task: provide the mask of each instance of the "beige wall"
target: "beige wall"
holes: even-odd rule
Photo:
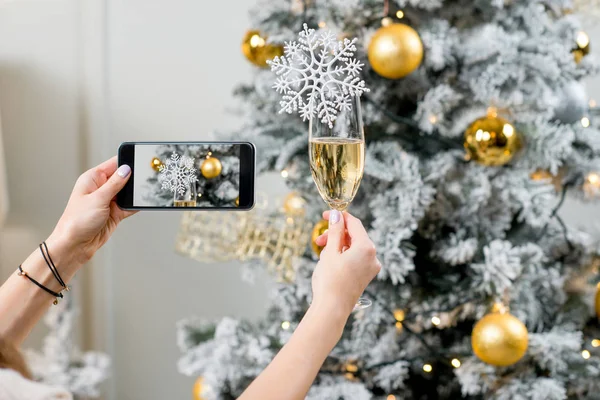
[[[252,68],[239,53],[239,42],[248,25],[246,13],[252,1],[134,0],[0,0],[0,108],[12,206],[6,227],[0,232],[0,270],[4,278],[50,231],[64,205],[73,182],[84,166],[92,165],[114,154],[121,140],[210,140],[208,132],[237,124],[225,111],[232,106],[232,86],[251,77]],[[110,351],[114,364],[113,376],[106,388],[106,399],[189,399],[193,380],[178,375],[175,364],[179,354],[175,344],[175,321],[194,314],[209,318],[229,315],[253,318],[264,312],[266,278],[253,287],[241,281],[238,266],[201,264],[175,254],[172,249],[180,215],[175,212],[145,212],[126,222],[80,278],[79,291],[86,292],[83,343]],[[571,203],[564,212],[571,221],[587,223],[592,210]],[[590,94],[600,99],[600,79],[590,82]],[[279,177],[267,178],[268,183],[282,186]],[[591,37],[600,38],[600,28]]]

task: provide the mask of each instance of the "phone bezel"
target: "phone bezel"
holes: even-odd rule
[[[255,180],[255,154],[256,152],[254,144],[248,142],[226,141],[181,141],[177,142],[124,142],[119,146],[118,153],[118,165],[128,164],[131,168],[131,175],[126,185],[117,195],[117,204],[121,209],[128,210],[172,210],[176,211],[189,210],[205,211],[210,210],[241,211],[251,210],[255,202],[254,190]],[[135,169],[135,145],[166,145],[164,144],[183,145],[240,145],[240,174],[239,205],[232,207],[169,207],[147,206],[133,206]]]

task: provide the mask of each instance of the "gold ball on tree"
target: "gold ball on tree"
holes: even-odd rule
[[[528,347],[528,332],[526,326],[518,319],[507,312],[493,312],[486,315],[474,325],[471,338],[473,351],[478,358],[484,362],[492,365],[501,367],[513,365],[521,359],[525,354]]]
[[[407,25],[399,23],[394,23],[382,27],[377,30],[372,38],[368,47],[368,58],[373,70],[384,78],[393,79],[403,78],[411,73],[419,67],[423,59],[423,45],[420,37],[416,30]]]
[[[299,193],[295,192],[291,192],[286,196],[284,200],[283,205],[284,210],[287,215],[298,216],[304,215],[305,211],[306,201]]]
[[[468,153],[470,159],[487,166],[501,166],[509,163],[521,147],[521,142],[518,134],[514,126],[504,119],[493,115],[489,115],[473,122],[467,129],[464,135],[464,146]]]
[[[268,66],[267,61],[279,56],[283,55],[283,46],[274,44],[267,43],[267,37],[262,35],[260,31],[256,30],[250,30],[245,34],[242,44],[242,51],[246,58],[252,63],[257,66],[264,68]]]
[[[200,169],[203,176],[207,179],[212,179],[220,175],[222,169],[222,165],[219,159],[215,157],[210,156],[205,159],[202,163]]]
[[[595,309],[597,317],[600,318],[600,283],[597,284],[595,299]]]
[[[204,378],[200,377],[195,381],[193,388],[193,400],[204,400],[204,398],[200,395],[202,395],[203,387],[203,379]]]
[[[157,157],[153,157],[151,161],[151,166],[154,171],[159,172],[161,167],[163,166],[163,164],[161,160]]]
[[[311,246],[313,251],[315,255],[320,256],[320,254],[323,249],[323,247],[317,245],[316,240],[319,236],[326,232],[328,228],[328,221],[323,219],[318,222],[314,225],[311,235]]]

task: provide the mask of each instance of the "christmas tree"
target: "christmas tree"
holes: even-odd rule
[[[567,194],[593,199],[600,190],[600,134],[594,122],[594,106],[587,97],[580,80],[598,70],[589,52],[590,42],[568,0],[346,0],[262,1],[252,14],[252,27],[241,46],[247,58],[257,66],[254,81],[236,90],[244,105],[245,124],[239,131],[220,135],[222,139],[248,140],[256,143],[258,171],[280,171],[301,202],[306,220],[319,232],[323,203],[311,177],[308,154],[308,124],[298,115],[279,114],[281,96],[273,88],[276,77],[266,62],[285,53],[302,29],[328,29],[342,41],[357,37],[355,57],[363,63],[360,76],[371,90],[361,97],[366,140],[366,164],[361,187],[349,210],[367,225],[383,267],[365,293],[374,305],[351,316],[341,341],[328,358],[309,393],[308,399],[591,399],[600,397],[600,331],[593,303],[599,246],[589,235],[565,224],[558,212]],[[293,264],[294,276],[277,284],[269,313],[259,325],[227,318],[215,323],[191,318],[180,322],[177,339],[183,354],[178,367],[182,373],[200,378],[194,390],[199,399],[236,399],[289,338],[311,301],[311,275],[320,251],[313,242]]]

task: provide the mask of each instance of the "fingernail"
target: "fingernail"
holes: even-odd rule
[[[131,170],[131,169],[128,165],[124,164],[125,165],[122,165],[118,168],[117,173],[121,178],[124,178],[128,176]]]
[[[331,210],[329,219],[329,223],[330,225],[335,224],[339,222],[341,218],[341,214],[340,211],[336,210]]]

